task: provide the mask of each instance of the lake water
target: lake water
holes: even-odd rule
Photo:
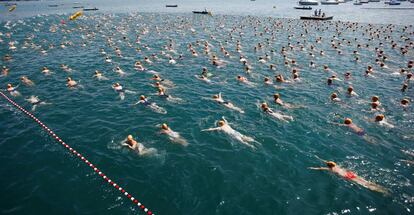
[[[38,106],[33,113],[68,143],[139,199],[156,214],[373,214],[411,214],[414,208],[413,165],[404,160],[413,160],[414,126],[413,107],[403,109],[398,103],[404,98],[414,101],[412,80],[406,93],[399,91],[406,76],[399,74],[400,68],[406,68],[408,60],[414,60],[413,47],[403,36],[413,40],[413,26],[403,27],[414,22],[411,10],[368,10],[363,7],[388,7],[382,2],[359,6],[348,3],[337,6],[319,6],[329,15],[335,15],[334,20],[362,22],[346,30],[347,23],[328,22],[317,24],[296,19],[299,15],[313,12],[293,10],[294,2],[259,1],[167,1],[155,2],[125,1],[116,4],[111,1],[82,1],[81,5],[100,8],[99,12],[89,12],[72,22],[67,20],[77,4],[67,2],[18,2],[17,10],[8,14],[2,5],[0,56],[11,55],[13,60],[0,62],[1,66],[10,68],[9,75],[0,77],[1,88],[5,90],[7,82],[17,86],[22,96],[11,98],[29,110],[33,107],[25,99],[34,94],[49,104]],[[99,177],[52,139],[33,121],[0,98],[0,184],[0,214],[142,214],[130,202],[102,181]],[[351,170],[360,176],[391,190],[387,196],[369,190],[326,171],[314,171],[307,167],[325,166],[315,155]],[[224,116],[233,128],[257,141],[253,149],[219,131],[205,132],[201,130],[212,127]],[[183,101],[172,102],[157,96],[149,70],[155,71],[174,86],[167,88],[167,93]],[[139,142],[158,151],[153,156],[141,156],[120,145],[129,133]],[[378,114],[370,112],[370,98],[379,95],[385,117],[395,128],[384,127],[367,120]],[[280,74],[290,80],[292,67],[298,69],[302,81],[268,86],[263,85],[263,78]],[[166,123],[188,141],[188,146],[179,145],[159,133],[161,123]],[[294,117],[292,122],[283,122],[263,113],[257,105],[266,100],[272,109]],[[344,117],[350,117],[356,125],[362,127],[370,139],[370,143],[345,127],[338,126],[331,122],[341,122]],[[167,114],[160,114],[143,105],[133,105],[141,95],[149,96],[150,100],[166,110]],[[209,99],[221,91],[224,99],[243,109],[245,113],[230,110]],[[237,40],[241,41],[242,53],[248,60],[253,72],[247,75],[236,51]],[[388,68],[381,68],[375,63],[376,49],[381,41]],[[271,101],[273,93],[280,93],[284,101],[300,107],[291,109],[279,107]],[[124,101],[110,86],[118,82],[133,93],[126,93]],[[297,60],[297,65],[285,65],[281,50],[289,44],[295,47],[286,53],[288,60]],[[213,83],[206,83],[195,78],[207,66]],[[146,55],[154,64],[142,63],[148,70],[139,72],[133,67],[136,60],[144,61]],[[380,38],[370,39],[364,32],[371,28],[383,31]],[[212,9],[214,16],[195,16],[190,10]],[[19,77],[27,75],[37,85],[30,87],[20,84]],[[69,75],[82,86],[69,90],[65,82]],[[237,75],[245,76],[256,85],[248,86],[235,80]],[[334,105],[329,99],[331,92],[337,92],[343,103]],[[342,80],[328,87],[325,81],[334,73]],[[221,67],[212,66],[211,57],[214,53],[225,64]],[[359,97],[346,97],[346,89],[351,84]],[[374,77],[363,76],[368,64],[374,66]],[[97,69],[109,79],[100,81],[92,77]],[[331,39],[340,44],[341,55],[331,47]],[[190,42],[199,56],[194,58],[187,48]],[[210,54],[205,54],[203,49],[205,40],[209,40]],[[69,74],[61,69],[60,64],[67,64],[72,70]],[[128,74],[121,76],[114,71],[117,65]],[[258,63],[258,57],[271,56],[267,63]],[[41,73],[45,65],[53,72],[50,76]],[[403,55],[398,48],[408,44],[408,53]],[[226,57],[220,50],[221,43],[232,57]],[[360,61],[354,62],[353,50],[358,50]],[[343,79],[346,72],[352,72],[352,80]],[[165,8],[165,4],[178,4],[179,8]],[[178,64],[168,64],[169,55],[176,60]],[[122,50],[122,58],[116,55],[115,46]],[[261,50],[253,51],[258,42],[264,46]],[[397,7],[414,7],[408,1]],[[12,51],[8,43],[14,41],[17,49]],[[325,72],[321,65],[328,65],[331,71]],[[398,44],[397,49],[391,47],[392,39]],[[310,61],[316,62],[315,69],[308,66]],[[276,70],[269,70],[269,63],[276,65]],[[172,40],[173,51],[166,49]],[[113,62],[105,63],[106,54]],[[392,24],[393,32],[387,29],[388,24]],[[318,36],[323,38],[321,43],[316,43]],[[342,33],[338,37],[336,24]],[[46,5],[59,4],[57,8]],[[155,53],[159,59],[150,58]],[[365,46],[356,49],[358,43]]]

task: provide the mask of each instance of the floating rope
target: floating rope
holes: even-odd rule
[[[75,150],[67,144],[50,129],[43,123],[31,113],[26,110],[19,105],[7,96],[2,92],[0,92],[1,97],[2,96],[9,102],[31,118],[40,125],[43,129],[47,131],[49,135],[61,144],[68,150],[75,155],[80,159],[87,165],[111,186],[118,190],[119,191],[125,196],[132,201],[134,205],[136,205],[143,211],[149,215],[155,215],[147,208],[140,202],[124,189],[112,180],[107,177],[106,175],[87,159],[81,154]]]

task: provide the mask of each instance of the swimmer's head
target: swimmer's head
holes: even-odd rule
[[[72,80],[69,76],[67,79],[67,81],[71,81]]]
[[[371,103],[371,108],[376,109],[378,107],[378,103],[374,102]]]
[[[332,93],[331,95],[331,99],[333,99],[337,98],[337,94],[336,93]]]
[[[402,105],[408,105],[409,104],[409,100],[407,99],[402,99],[401,102]]]
[[[350,93],[353,92],[353,87],[351,86],[349,86],[347,90],[349,94]]]
[[[163,123],[161,127],[163,130],[168,130],[169,128],[167,124],[165,123]]]
[[[9,88],[12,87],[12,84],[8,83],[10,84],[7,84],[8,89]]]
[[[213,96],[214,99],[218,99],[219,97],[220,96],[216,94],[214,95]]]
[[[133,136],[132,135],[128,135],[127,137],[127,141],[128,139],[129,141],[133,140]]]
[[[344,124],[348,125],[352,124],[352,119],[348,118],[345,118],[344,123]]]
[[[225,121],[224,120],[220,120],[218,123],[219,126],[221,127],[225,125]]]
[[[373,96],[371,99],[372,102],[376,102],[379,101],[379,97],[377,96]]]
[[[334,168],[336,165],[336,163],[332,161],[327,161],[326,164],[329,168]]]
[[[378,122],[383,120],[385,116],[382,114],[380,114],[375,117],[375,121],[377,121]]]
[[[276,93],[273,95],[274,99],[279,99],[280,98],[280,94],[278,93]]]
[[[140,100],[145,100],[146,97],[143,95],[141,95],[140,98]]]
[[[261,108],[264,109],[268,108],[267,102],[266,104],[265,102],[261,104]]]

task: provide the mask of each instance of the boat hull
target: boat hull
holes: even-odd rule
[[[314,20],[319,21],[332,20],[333,18],[333,16],[324,17],[308,16],[301,16],[300,19],[303,20]]]

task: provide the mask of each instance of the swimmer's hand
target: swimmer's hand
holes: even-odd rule
[[[222,128],[218,127],[216,128],[211,128],[200,130],[203,131],[210,131],[219,130]]]
[[[329,170],[329,168],[323,167],[308,167],[308,169],[315,170]]]

